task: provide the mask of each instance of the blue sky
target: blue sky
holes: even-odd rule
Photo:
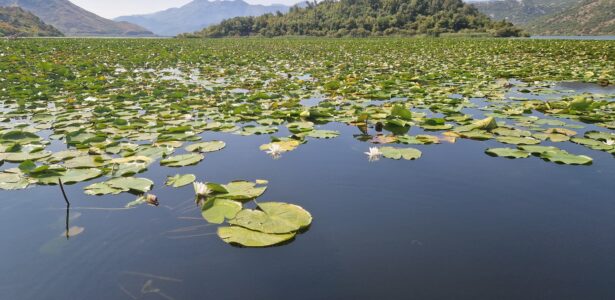
[[[183,5],[192,1],[193,0],[69,0],[72,2],[90,11],[107,18],[112,18],[125,15],[140,14],[154,12],[173,7],[177,7]],[[292,5],[300,1],[296,0],[245,0],[246,2],[254,4],[270,4],[275,3]]]

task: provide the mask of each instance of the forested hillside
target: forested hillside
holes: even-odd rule
[[[501,21],[495,22],[485,15],[479,12],[475,7],[460,0],[326,0],[317,3],[312,2],[303,7],[295,6],[286,14],[268,14],[258,17],[238,17],[226,20],[221,23],[192,34],[184,34],[183,37],[267,36],[331,36],[335,37],[352,36],[358,37],[386,35],[415,35],[419,34],[438,35],[444,33],[486,33],[496,36],[520,36],[524,33],[509,22]]]

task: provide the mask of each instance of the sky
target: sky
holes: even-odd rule
[[[142,14],[155,12],[173,7],[178,7],[192,1],[193,0],[69,0],[85,9],[107,18],[113,18],[126,15]],[[274,3],[292,5],[300,1],[298,0],[243,0],[252,4],[262,4],[266,5]]]

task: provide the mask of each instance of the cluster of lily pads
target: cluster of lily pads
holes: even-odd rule
[[[270,138],[259,149],[277,159],[314,139],[332,139],[340,136],[341,132],[325,128],[330,122],[356,127],[354,138],[365,143],[365,153],[370,161],[386,158],[396,160],[414,160],[422,157],[423,152],[407,145],[432,145],[467,140],[490,140],[508,145],[484,150],[488,155],[520,159],[534,155],[550,162],[574,165],[591,165],[593,158],[561,149],[558,144],[572,143],[615,155],[615,103],[613,94],[579,93],[552,89],[556,81],[580,81],[608,85],[615,82],[612,41],[584,41],[400,39],[330,40],[325,39],[275,40],[84,40],[23,40],[0,43],[0,162],[0,189],[15,190],[37,185],[71,184],[105,178],[84,188],[87,195],[114,195],[126,192],[145,195],[129,205],[157,202],[147,196],[154,184],[144,173],[154,164],[173,169],[199,164],[209,153],[224,150],[225,141],[202,141],[202,133],[217,132],[242,136],[265,135]],[[291,204],[257,203],[258,210],[243,210],[242,202],[255,199],[260,190],[247,181],[223,185],[205,184],[213,194],[200,198],[205,219],[213,223],[229,222],[230,227],[220,227],[219,235],[226,241],[251,246],[263,246],[286,241],[310,224],[310,214]],[[178,175],[168,179],[167,186],[180,187],[195,182],[195,175]],[[283,218],[287,214],[293,216],[298,223]]]

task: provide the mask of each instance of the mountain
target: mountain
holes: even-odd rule
[[[581,3],[561,12],[545,16],[532,21],[525,25],[530,32],[543,35],[615,35],[615,0],[586,0]]]
[[[154,32],[155,34],[163,36],[174,36],[180,33],[199,30],[209,25],[218,23],[225,19],[240,16],[259,16],[267,13],[284,12],[288,11],[289,7],[284,5],[272,5],[268,6],[260,5],[251,5],[241,0],[233,1],[219,1],[195,0],[179,8],[173,8],[156,13],[143,15],[124,16],[114,19],[117,21],[125,21],[137,24]]]
[[[146,36],[153,35],[153,33],[139,26],[125,22],[117,22],[103,18],[86,10],[83,9],[67,0],[0,0],[0,6],[17,6],[29,11],[38,17],[46,23],[51,25],[58,29],[66,35],[75,36]]]
[[[543,16],[556,13],[561,12],[578,4],[583,0],[494,0],[490,1],[473,2],[473,5],[479,9],[483,13],[496,20],[506,20],[516,24],[524,24]]]
[[[46,24],[33,14],[18,7],[0,7],[0,36],[57,36],[64,36],[61,32],[52,26]]]
[[[494,22],[470,4],[465,4],[460,0],[324,0],[320,2],[309,2],[306,7],[293,6],[287,14],[268,14],[258,17],[238,17],[226,20],[217,25],[208,27],[199,32],[180,35],[184,37],[264,36],[270,37],[287,35],[306,36],[332,36],[336,37],[351,36],[406,35],[424,34],[433,35],[438,35],[442,33],[487,33],[497,36],[518,36],[523,35],[522,31],[506,21]]]

